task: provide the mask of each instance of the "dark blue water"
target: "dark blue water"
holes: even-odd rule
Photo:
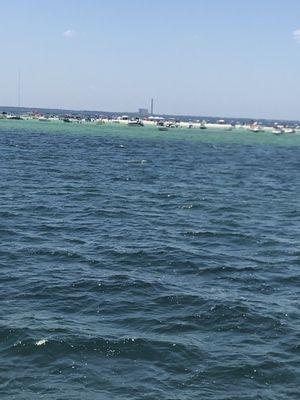
[[[0,300],[0,398],[5,400],[60,399],[70,400],[119,399],[137,400],[230,399],[299,399],[300,365],[300,281],[299,140],[271,137],[250,139],[241,133],[197,133],[179,132],[161,136],[149,128],[140,135],[134,128],[81,127],[20,122],[2,122],[0,128],[0,166],[1,182],[0,205]]]

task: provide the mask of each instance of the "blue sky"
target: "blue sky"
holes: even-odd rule
[[[149,107],[151,96],[155,101],[155,111],[161,113],[166,113],[240,117],[300,119],[300,0],[87,0],[2,0],[1,5],[1,48],[0,105],[17,105],[17,74],[20,67],[22,92],[21,104],[25,106],[120,111],[134,111],[141,107]]]

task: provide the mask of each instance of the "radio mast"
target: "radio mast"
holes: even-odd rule
[[[21,102],[21,72],[19,67],[18,69],[18,108],[20,108]]]

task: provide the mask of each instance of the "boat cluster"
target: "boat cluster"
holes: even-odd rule
[[[287,134],[296,132],[296,130],[300,130],[300,127],[298,126],[280,125],[282,124],[275,123],[271,126],[264,126],[256,122],[245,127],[250,131],[255,132],[262,132],[267,131],[277,135],[283,134],[287,133]]]
[[[207,129],[221,129],[225,131],[231,131],[235,129],[245,130],[253,132],[270,132],[277,135],[293,133],[300,130],[300,126],[283,125],[275,122],[272,124],[267,125],[259,122],[247,123],[248,122],[240,123],[236,121],[232,122],[227,122],[222,119],[216,121],[194,120],[181,120],[174,118],[167,118],[160,116],[152,116],[142,119],[138,117],[130,117],[127,115],[115,116],[95,115],[91,116],[81,115],[50,115],[37,113],[17,114],[10,114],[3,111],[0,115],[0,119],[13,120],[34,120],[42,122],[50,122],[54,121],[68,123],[78,123],[109,124],[109,123],[126,125],[134,127],[152,126],[156,127],[160,131],[166,131],[173,128],[198,129],[204,130]]]

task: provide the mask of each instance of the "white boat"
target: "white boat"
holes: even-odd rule
[[[10,120],[22,120],[21,116],[12,114],[8,114],[6,118]]]
[[[259,132],[263,131],[262,128],[258,125],[250,125],[249,127],[249,131],[254,132]]]
[[[38,121],[44,122],[48,121],[48,118],[44,116],[40,116],[38,119]]]
[[[288,134],[293,133],[295,133],[295,129],[291,128],[285,128],[284,127],[283,132]]]
[[[144,126],[144,124],[141,120],[137,119],[136,120],[132,120],[128,121],[128,126]]]
[[[31,120],[32,118],[32,116],[27,114],[24,114],[20,115],[21,119],[24,120]]]
[[[284,133],[284,132],[281,128],[276,127],[271,131],[273,134],[280,135]]]
[[[105,124],[105,121],[101,118],[99,118],[95,120],[96,124]]]

